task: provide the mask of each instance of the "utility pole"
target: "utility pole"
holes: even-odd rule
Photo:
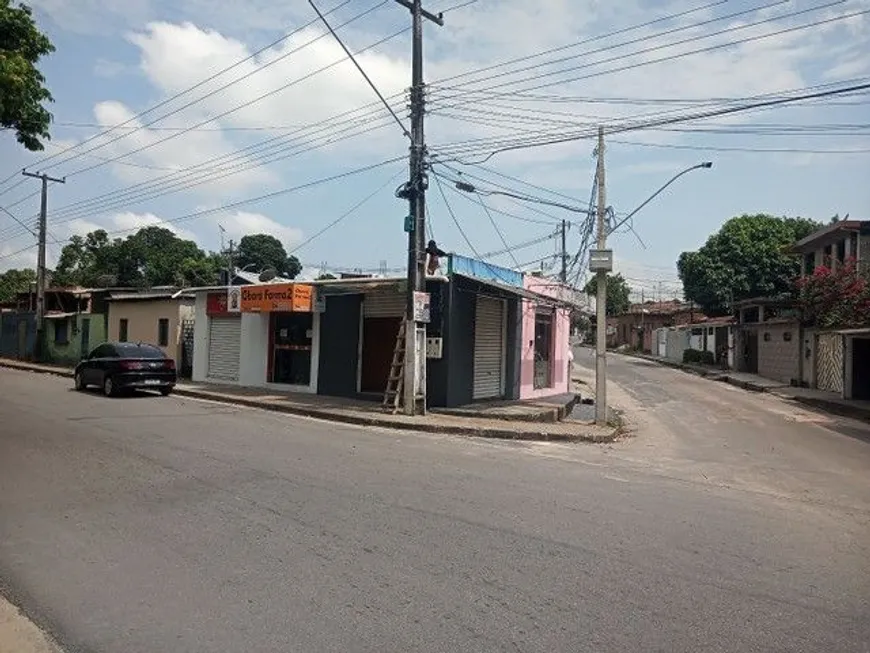
[[[228,243],[227,258],[227,284],[228,286],[232,285],[234,274],[234,242],[231,238]]]
[[[607,270],[599,269],[596,273],[596,381],[595,414],[596,423],[600,425],[606,425],[608,420],[606,393],[606,328]],[[597,248],[600,252],[606,249],[606,199],[604,127],[600,126],[598,132],[597,163]]]
[[[48,183],[52,182],[65,184],[65,178],[60,179],[51,177],[44,173],[33,173],[22,171],[24,176],[40,179],[42,183],[41,194],[41,203],[38,230],[38,247],[36,300],[36,338],[35,353],[37,360],[42,360],[44,344],[45,298],[46,280],[46,250]]]
[[[568,257],[566,249],[566,236],[567,222],[563,219],[561,222],[561,265],[560,280],[564,285],[567,281],[567,265]]]
[[[406,224],[408,235],[408,288],[405,335],[406,339],[403,390],[403,405],[405,414],[412,415],[426,413],[425,376],[425,339],[418,338],[418,323],[415,318],[415,292],[425,292],[426,273],[425,238],[425,194],[428,184],[426,169],[426,151],[424,134],[425,92],[423,77],[423,18],[443,27],[443,17],[426,11],[422,7],[422,0],[394,0],[411,11],[412,19],[412,82],[410,91],[411,141],[409,157],[409,181],[403,192],[409,202],[409,218]],[[417,395],[422,393],[422,406],[418,412]]]

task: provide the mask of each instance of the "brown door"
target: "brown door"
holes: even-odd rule
[[[744,353],[746,366],[745,371],[749,373],[756,374],[758,373],[758,331],[752,330],[745,333],[745,351]]]
[[[370,393],[383,393],[385,390],[401,319],[397,317],[370,317],[364,319],[361,370],[361,392]]]

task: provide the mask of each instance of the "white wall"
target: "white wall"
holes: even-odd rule
[[[270,313],[241,313],[241,335],[239,381],[239,385],[255,387],[265,385],[267,381],[269,334]]]
[[[207,300],[207,294],[203,292],[197,293],[194,308],[194,342],[192,380],[196,382],[205,382],[208,367],[209,331],[208,318],[206,310]]]

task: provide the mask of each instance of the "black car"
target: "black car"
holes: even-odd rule
[[[106,396],[113,396],[122,391],[149,389],[157,390],[164,396],[169,395],[175,386],[177,379],[175,361],[165,355],[161,349],[153,345],[141,343],[118,342],[120,343],[105,343],[97,347],[75,367],[74,378],[76,390],[83,390],[90,386],[99,386]]]

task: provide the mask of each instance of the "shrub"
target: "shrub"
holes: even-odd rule
[[[683,353],[683,364],[696,364],[711,365],[715,364],[715,357],[713,353],[706,350],[686,349]]]

